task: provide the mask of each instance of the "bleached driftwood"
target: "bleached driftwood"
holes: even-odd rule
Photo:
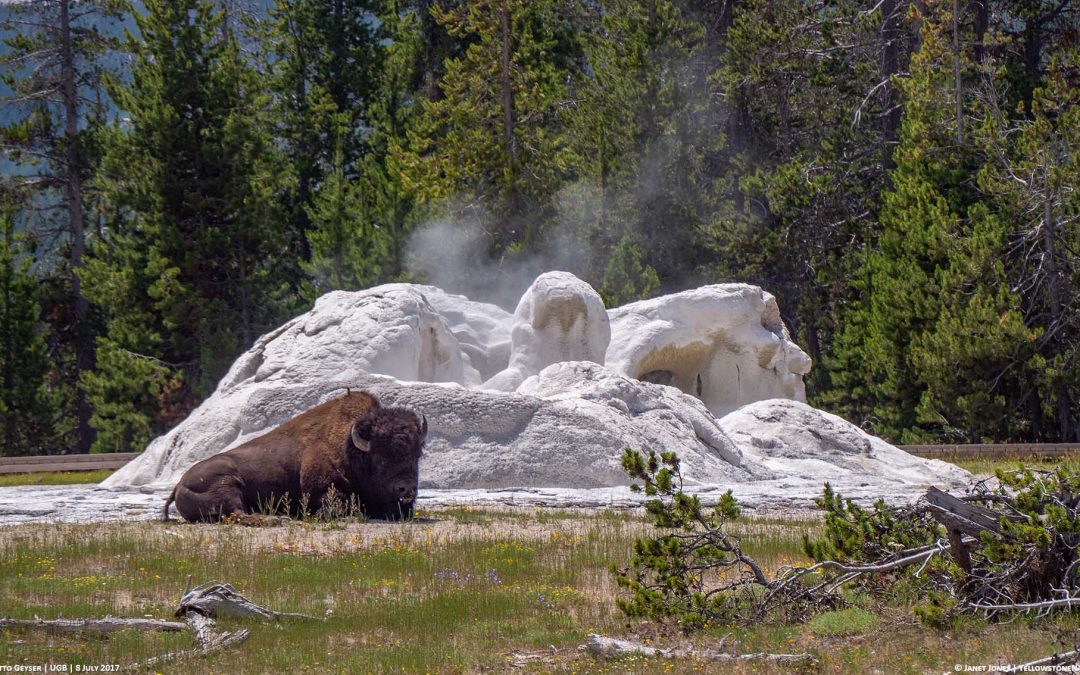
[[[589,651],[601,656],[610,657],[629,655],[660,656],[666,658],[672,656],[674,650],[652,647],[630,641],[612,638],[596,634],[588,634],[588,642],[584,646]]]
[[[193,634],[198,646],[194,649],[172,652],[146,660],[132,667],[143,669],[160,663],[206,654],[239,644],[250,636],[250,631],[243,629],[232,632],[216,630],[215,618],[220,616],[251,617],[276,620],[286,618],[317,619],[309,615],[274,611],[254,603],[238,592],[228,583],[209,582],[192,588],[190,575],[187,584],[175,613],[176,617],[184,617],[186,626]]]
[[[1070,608],[1080,606],[1080,597],[1071,596],[1058,599],[1021,603],[998,604],[982,603],[969,603],[967,607],[989,614],[1011,611],[1017,611],[1027,613],[1036,612],[1040,617],[1055,609]]]
[[[186,616],[190,611],[212,618],[223,616],[255,617],[267,619],[296,618],[318,620],[317,617],[299,613],[277,612],[258,605],[236,591],[231,585],[211,582],[185,590],[175,616]]]
[[[0,628],[32,628],[61,633],[88,633],[105,634],[127,629],[173,632],[183,631],[187,625],[182,622],[143,618],[135,618],[106,616],[101,618],[73,619],[45,619],[37,618],[25,620],[21,619],[0,618]]]
[[[758,652],[743,654],[733,654],[725,652],[710,650],[691,652],[688,656],[702,660],[714,662],[740,663],[764,661],[776,664],[792,665],[797,664],[812,664],[817,662],[816,657],[809,653],[801,653],[793,654]]]
[[[713,662],[742,663],[756,661],[765,661],[778,664],[814,663],[816,659],[811,653],[785,654],[760,652],[744,654],[734,654],[718,650],[707,650],[695,651],[691,648],[679,649],[654,647],[630,641],[607,637],[596,634],[589,634],[587,643],[581,647],[595,654],[606,657],[613,657],[630,655],[653,656],[664,658],[691,658]]]
[[[1067,652],[1057,653],[1047,657],[1026,663],[1008,666],[1004,668],[1001,672],[1029,672],[1045,666],[1062,666],[1074,664],[1080,661],[1080,649]]]
[[[130,669],[144,669],[165,662],[183,659],[194,656],[204,655],[239,644],[247,639],[250,635],[250,631],[243,629],[234,632],[222,631],[215,631],[215,620],[192,611],[185,618],[185,625],[193,634],[198,645],[196,648],[163,654],[132,665]]]
[[[217,631],[215,617],[223,616],[257,617],[263,619],[299,618],[317,619],[305,614],[272,611],[250,601],[228,584],[210,583],[191,588],[189,575],[188,583],[174,615],[185,618],[183,622],[144,618],[111,617],[76,619],[22,619],[0,618],[0,628],[30,628],[65,633],[88,633],[105,634],[125,629],[131,629],[174,632],[187,630],[192,633],[197,646],[191,649],[168,653],[131,665],[130,668],[143,669],[164,662],[210,653],[239,644],[250,636],[250,631],[246,629],[231,631]]]

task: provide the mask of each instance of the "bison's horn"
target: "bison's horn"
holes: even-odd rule
[[[370,449],[370,445],[369,441],[361,437],[358,431],[356,423],[354,424],[351,430],[351,438],[355,446],[362,452],[368,452]]]
[[[421,414],[422,421],[421,430],[420,434],[421,438],[425,438],[427,434],[428,430],[428,426],[426,418],[426,415]]]

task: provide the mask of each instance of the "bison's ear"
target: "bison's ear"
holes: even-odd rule
[[[370,446],[369,438],[363,437],[366,435],[370,436],[370,428],[366,426],[361,427],[361,421],[357,421],[352,425],[351,432],[351,439],[356,448],[362,452],[370,452]]]

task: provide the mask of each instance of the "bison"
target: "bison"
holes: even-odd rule
[[[392,520],[411,516],[418,485],[418,466],[427,432],[427,419],[405,408],[383,407],[371,393],[346,391],[343,396],[308,410],[271,431],[240,446],[198,462],[183,475],[164,505],[163,520],[169,520],[169,506],[174,500],[179,513],[188,521],[209,521],[287,507],[290,515],[297,516],[305,506],[308,513],[317,513],[331,488],[344,500],[358,502],[367,517]]]

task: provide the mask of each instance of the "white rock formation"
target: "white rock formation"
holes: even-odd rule
[[[708,286],[630,304],[611,310],[612,337],[606,363],[611,369],[637,379],[670,385],[702,399],[715,416],[721,416],[747,403],[774,398],[805,400],[803,377],[811,368],[811,359],[791,339],[781,319],[775,297],[757,287],[743,284],[725,284]]]
[[[356,382],[371,372],[409,381],[477,383],[481,380],[447,323],[418,288],[407,284],[392,284],[358,292],[332,292],[318,299],[313,309],[258,339],[253,347],[236,360],[213,394],[178,426],[153,441],[139,459],[107,479],[106,486],[146,485],[202,459],[260,434],[319,402],[320,391],[329,382]],[[480,340],[484,333],[479,328],[464,338]],[[436,299],[457,305],[463,304],[444,294]],[[483,315],[484,307],[474,310]]]
[[[747,463],[759,464],[778,476],[791,476],[820,481],[859,481],[916,485],[959,485],[970,475],[953,464],[913,456],[876,437],[870,435],[840,417],[814,408],[802,402],[784,399],[771,399],[748,404],[721,418],[719,424],[724,433],[735,443]]]
[[[538,277],[521,298],[513,317],[511,336],[511,349],[508,367],[483,384],[483,388],[512,392],[528,377],[537,374],[545,367],[556,363],[574,361],[591,361],[603,365],[610,338],[609,319],[602,300],[593,288],[572,274],[564,272],[547,272]]]
[[[419,291],[446,322],[450,330],[458,340],[463,356],[478,373],[479,381],[472,381],[466,376],[466,386],[475,386],[488,379],[508,366],[510,358],[512,315],[498,306],[486,303],[474,302],[463,296],[449,294],[436,287],[403,284],[393,286],[401,286]]]
[[[191,464],[263,433],[349,387],[369,390],[387,404],[415,406],[429,421],[428,447],[421,465],[421,488],[434,491],[493,490],[517,500],[522,490],[559,503],[570,491],[595,490],[609,500],[629,482],[619,464],[624,448],[674,450],[679,454],[686,480],[707,493],[728,485],[758,485],[762,501],[789,498],[772,492],[799,484],[800,495],[827,478],[873,493],[873,486],[892,485],[892,494],[957,479],[963,472],[944,464],[911,457],[834,416],[793,401],[766,401],[745,406],[718,421],[715,414],[765,397],[804,398],[801,376],[809,370],[809,358],[789,339],[771,295],[746,285],[710,286],[611,310],[612,330],[598,295],[585,283],[564,272],[539,276],[513,314],[427,286],[392,284],[354,293],[337,292],[321,297],[312,310],[264,336],[234,364],[213,395],[172,431],[152,442],[142,456],[110,477],[102,486],[154,491],[169,488]],[[666,380],[678,388],[641,380]]]
[[[343,378],[368,373],[379,373],[403,380],[464,383],[468,380],[478,381],[480,376],[464,357],[460,343],[442,316],[434,309],[420,289],[408,284],[391,284],[353,293],[337,291],[326,294],[317,300],[313,309],[260,338],[255,345],[237,360],[220,383],[215,394],[225,393],[245,382],[312,382],[324,380],[329,373]]]
[[[482,488],[531,487],[586,488],[625,485],[630,482],[619,464],[624,448],[678,448],[687,466],[686,477],[693,485],[750,479],[753,474],[743,467],[740,454],[699,400],[667,387],[638,382],[609,372],[597,364],[579,362],[552,366],[529,380],[536,393],[504,393],[428,383],[404,383],[389,377],[367,375],[313,384],[261,383],[249,382],[212,402],[213,418],[204,405],[168,434],[152,444],[140,458],[116,472],[106,481],[109,486],[171,487],[192,463],[259,435],[304,410],[341,394],[347,386],[372,392],[386,405],[410,406],[424,412],[429,424],[428,442],[420,466],[421,488]],[[207,432],[206,423],[224,424],[228,419],[239,423],[228,438]],[[756,475],[765,475],[767,470],[755,465]]]

